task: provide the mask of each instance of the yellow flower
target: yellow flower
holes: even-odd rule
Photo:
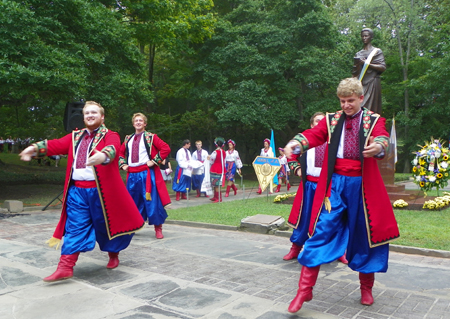
[[[420,181],[420,187],[424,187],[425,185],[426,184],[422,181],[421,183]]]
[[[414,174],[417,170],[417,167],[414,166],[413,169]]]
[[[419,163],[421,166],[425,165],[426,161],[425,163],[425,160],[421,159],[420,158]]]
[[[444,176],[448,177],[450,175],[447,173],[445,173]]]
[[[443,158],[444,160],[448,160],[449,159],[448,155],[444,155]]]
[[[443,176],[443,174],[441,173],[439,173],[435,176],[438,178],[442,178]]]

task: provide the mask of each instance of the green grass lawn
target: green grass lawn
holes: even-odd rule
[[[440,211],[428,210],[421,211],[401,210],[394,210],[401,236],[398,240],[394,241],[395,244],[409,246],[433,249],[437,249],[450,251],[450,232],[448,231],[450,224],[450,208],[448,208]]]
[[[239,226],[242,219],[248,216],[252,216],[258,214],[272,215],[281,216],[287,220],[291,207],[290,205],[272,203],[275,196],[263,196],[265,197],[241,200],[237,200],[215,204],[209,204],[205,205],[174,209],[168,211],[170,220],[178,220],[199,222],[226,225]]]

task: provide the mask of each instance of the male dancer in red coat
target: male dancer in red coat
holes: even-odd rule
[[[126,136],[119,153],[119,167],[128,172],[127,181],[127,189],[135,202],[144,220],[148,220],[149,225],[154,225],[155,233],[157,239],[163,239],[162,226],[168,216],[165,207],[171,204],[169,195],[159,167],[158,165],[170,154],[170,146],[156,135],[145,130],[147,123],[147,117],[141,113],[135,113],[132,118],[132,123],[135,129],[135,133]]]
[[[292,245],[288,254],[283,257],[284,260],[289,260],[297,258],[305,242],[309,237],[308,232],[313,201],[324,159],[326,143],[310,149],[301,156],[294,154],[288,159],[288,163],[292,171],[302,179],[295,197],[294,201],[288,221],[288,225],[294,228],[290,238]],[[312,128],[318,125],[321,120],[325,118],[325,114],[321,112],[317,112],[310,118],[310,127]],[[338,260],[345,264],[348,263],[344,253]]]
[[[108,269],[116,268],[119,264],[118,253],[128,246],[134,233],[144,226],[144,222],[132,199],[125,188],[118,169],[118,159],[117,152],[120,147],[120,139],[118,133],[109,130],[103,125],[104,119],[104,108],[98,103],[88,100],[83,109],[84,121],[87,128],[76,130],[60,139],[42,141],[34,144],[25,149],[20,155],[22,160],[29,161],[32,156],[42,157],[63,154],[68,154],[68,162],[65,182],[62,214],[53,236],[48,242],[51,247],[58,247],[63,236],[64,240],[61,250],[61,257],[56,272],[43,280],[49,282],[71,278],[73,274],[73,269],[80,253],[93,250],[97,241],[102,251],[107,251],[109,256]]]
[[[364,98],[361,82],[353,77],[340,82],[337,91],[342,110],[329,114],[315,127],[295,136],[285,148],[288,158],[296,148],[302,153],[311,148],[327,143],[324,160],[313,203],[309,231],[310,237],[306,242],[298,259],[302,266],[297,295],[290,304],[288,311],[294,313],[301,309],[303,302],[313,300],[312,289],[317,279],[321,264],[328,263],[337,259],[347,250],[348,267],[359,272],[362,305],[370,305],[374,302],[372,292],[375,272],[386,272],[388,266],[389,242],[399,237],[399,231],[388,195],[375,160],[383,157],[387,152],[389,136],[385,128],[385,118],[360,106]]]

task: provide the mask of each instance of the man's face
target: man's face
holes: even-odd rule
[[[201,150],[202,146],[202,143],[195,143],[197,150]]]
[[[313,122],[311,125],[311,129],[312,128],[318,125],[318,123],[325,117],[322,115],[316,115],[318,116],[314,117]]]
[[[191,143],[188,143],[183,146],[183,147],[187,149],[189,149],[191,145]]]
[[[364,95],[358,96],[354,93],[350,96],[346,97],[338,97],[340,102],[341,108],[347,116],[351,116],[355,114],[360,111],[361,107],[361,103],[362,103],[364,99]]]
[[[104,115],[101,114],[100,109],[97,105],[89,104],[85,106],[84,111],[84,121],[86,128],[87,128],[92,131],[96,129],[103,123],[104,119]]]
[[[133,127],[135,128],[136,132],[143,132],[141,131],[145,130],[146,125],[147,125],[144,120],[141,116],[136,116],[133,121]]]
[[[372,38],[369,32],[367,31],[363,31],[361,34],[361,38],[364,44],[370,43],[372,39]]]

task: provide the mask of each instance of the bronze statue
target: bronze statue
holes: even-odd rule
[[[362,50],[356,53],[352,72],[353,77],[356,77],[360,79],[362,83],[364,91],[364,99],[362,106],[376,113],[381,114],[382,109],[381,88],[380,74],[386,70],[386,65],[383,53],[381,49],[373,47],[371,43],[373,36],[373,31],[369,28],[364,28],[361,32],[361,36],[364,46]]]

